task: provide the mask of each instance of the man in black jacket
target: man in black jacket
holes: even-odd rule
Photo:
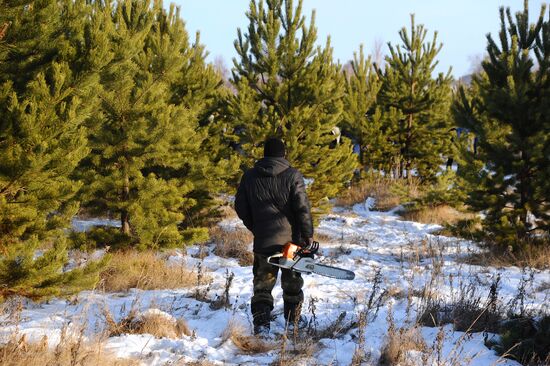
[[[255,334],[269,332],[270,314],[273,308],[272,290],[276,282],[279,268],[267,263],[267,257],[282,251],[283,245],[290,241],[299,245],[308,245],[312,242],[313,228],[309,202],[306,192],[303,176],[297,169],[293,168],[285,158],[285,145],[280,139],[267,139],[264,144],[264,158],[258,160],[253,168],[245,172],[238,188],[235,200],[235,209],[244,224],[254,235],[254,248],[253,281],[254,291],[251,303]],[[282,268],[281,283],[283,294],[285,319],[291,324],[300,317],[300,309],[304,296],[302,291],[303,279],[299,273]]]

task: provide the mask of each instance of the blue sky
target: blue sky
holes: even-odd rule
[[[439,34],[438,38],[444,45],[439,57],[440,62],[437,71],[446,71],[452,65],[455,78],[470,72],[473,61],[480,58],[485,50],[487,33],[496,34],[499,28],[499,6],[510,6],[515,13],[523,8],[523,0],[340,0],[304,0],[304,12],[309,20],[312,9],[316,9],[316,22],[318,30],[318,43],[324,44],[326,37],[330,34],[334,51],[334,57],[344,63],[353,57],[353,53],[363,44],[368,54],[373,50],[376,43],[383,42],[383,52],[387,51],[386,42],[398,43],[399,39],[398,32],[402,27],[410,25],[410,14],[415,13],[416,22],[424,24],[430,32],[428,38],[431,38],[432,31],[437,30]],[[233,45],[238,27],[246,30],[247,22],[245,15],[250,0],[176,0],[175,2],[181,9],[181,14],[191,35],[200,30],[202,42],[210,53],[208,60],[212,61],[217,57],[223,57],[228,67],[232,65],[231,60],[236,54]],[[538,16],[541,4],[546,3],[542,0],[530,0],[529,5],[531,22]]]

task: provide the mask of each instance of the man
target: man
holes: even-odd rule
[[[272,290],[276,282],[279,268],[266,262],[268,256],[281,252],[284,244],[290,241],[298,245],[310,245],[312,241],[313,228],[309,201],[306,192],[303,176],[297,169],[293,168],[285,158],[286,154],[284,143],[278,139],[272,138],[264,141],[264,157],[256,162],[255,166],[243,175],[235,199],[235,209],[244,224],[254,235],[253,294],[251,302],[255,334],[269,333],[271,312],[273,308]],[[303,280],[299,273],[286,269],[282,269],[281,282],[283,293],[285,320],[290,324],[300,320],[300,308],[304,298],[302,290]]]

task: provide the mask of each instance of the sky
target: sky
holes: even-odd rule
[[[456,78],[470,73],[476,62],[481,59],[485,52],[487,33],[497,34],[500,26],[500,22],[498,10],[500,6],[510,7],[514,13],[523,9],[523,0],[351,0],[303,0],[304,11],[308,24],[312,9],[316,9],[316,23],[318,30],[318,44],[324,44],[329,34],[334,51],[334,58],[339,60],[342,64],[353,58],[353,53],[358,51],[360,43],[364,45],[366,53],[371,53],[377,44],[381,44],[384,54],[388,49],[386,43],[398,44],[400,40],[398,33],[403,26],[410,27],[410,14],[414,12],[416,23],[425,25],[429,32],[427,38],[431,40],[433,30],[438,32],[438,40],[444,44],[438,58],[439,62],[436,72],[447,72],[452,66],[452,73]],[[249,5],[249,0],[174,0],[180,9],[188,31],[191,35],[200,30],[201,41],[209,52],[208,60],[213,61],[222,57],[229,68],[232,64],[231,59],[236,56],[233,44],[239,26],[244,32],[248,24],[245,14]],[[543,0],[530,0],[529,5],[531,23],[538,17]]]

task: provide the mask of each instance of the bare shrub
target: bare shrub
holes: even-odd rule
[[[226,274],[225,279],[226,279],[224,287],[224,291],[222,295],[217,297],[217,299],[210,303],[210,309],[217,310],[223,308],[230,308],[231,305],[230,300],[230,289],[235,275],[226,268]]]
[[[352,359],[351,366],[359,366],[364,363],[367,358],[364,350],[365,342],[365,331],[367,324],[367,312],[361,312],[359,316],[358,323],[358,339],[357,344]]]
[[[408,221],[412,221],[429,224],[447,225],[448,224],[453,225],[462,220],[472,219],[475,215],[471,213],[462,212],[448,205],[438,205],[436,206],[430,206],[407,210],[401,214],[402,218]]]
[[[342,312],[335,320],[329,323],[325,326],[316,330],[312,337],[317,340],[325,338],[329,338],[332,339],[337,338],[347,333],[348,331],[357,326],[356,322],[349,321],[345,321],[346,317],[346,312]]]
[[[470,287],[463,289],[455,302],[451,303],[444,303],[428,299],[426,306],[419,316],[417,322],[422,325],[432,327],[441,326],[447,324],[452,324],[455,330],[469,333],[486,331],[493,332],[498,332],[501,323],[504,317],[503,311],[500,304],[498,290],[499,292],[500,275],[497,275],[493,280],[490,286],[489,294],[485,300],[476,294],[476,288]]]
[[[139,365],[138,360],[133,360],[117,358],[114,354],[105,350],[101,342],[84,342],[83,336],[79,335],[75,337],[62,337],[60,342],[54,347],[49,347],[47,337],[44,336],[41,341],[32,343],[27,340],[25,335],[14,334],[7,342],[0,344],[0,365],[9,366],[27,366],[31,365],[52,366],[93,366],[97,365],[112,366],[122,366]]]
[[[418,322],[423,325],[431,327],[435,327],[447,324],[453,324],[453,328],[458,331],[480,332],[485,331],[495,332],[498,331],[498,326],[504,317],[501,314],[490,311],[488,308],[484,308],[475,302],[464,301],[460,303],[443,305],[433,304],[426,308],[419,317]]]
[[[180,338],[185,335],[190,337],[193,333],[184,319],[177,319],[157,309],[151,309],[138,315],[134,309],[130,313],[120,321],[116,322],[111,314],[108,310],[103,311],[107,326],[107,334],[110,336],[118,336],[124,334],[149,334],[159,338],[168,338],[175,339]]]
[[[192,297],[199,301],[204,302],[212,302],[208,295],[210,291],[213,281],[212,277],[206,276],[204,273],[202,262],[198,262],[197,267],[196,286],[193,292]],[[205,285],[207,286],[202,286]]]
[[[137,288],[146,290],[157,289],[170,289],[175,288],[190,287],[196,284],[197,280],[196,274],[183,265],[173,264],[169,263],[157,253],[151,251],[137,252],[139,251],[127,250],[129,251],[116,252],[112,254],[112,258],[107,268],[100,273],[101,283],[104,290],[110,292],[125,291],[133,288]]]
[[[253,240],[252,234],[247,230],[242,229],[226,230],[218,226],[216,226],[210,229],[210,238],[215,244],[214,254],[226,258],[234,258],[238,260],[240,265],[245,266],[253,265],[253,254],[249,247]]]
[[[414,198],[418,195],[420,184],[416,179],[412,178],[409,180],[396,180],[381,176],[369,176],[364,179],[354,184],[336,200],[336,204],[340,206],[349,206],[363,202],[369,197],[375,198],[375,208],[381,210],[388,210],[399,205],[405,196]]]
[[[252,354],[265,353],[275,349],[277,344],[263,340],[261,338],[250,335],[244,326],[232,320],[231,320],[222,335],[222,344],[229,340],[244,354]]]

